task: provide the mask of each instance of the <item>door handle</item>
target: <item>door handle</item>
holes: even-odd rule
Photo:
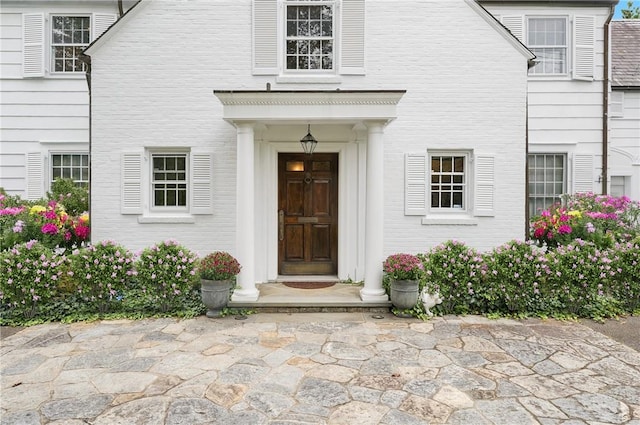
[[[279,240],[282,241],[284,240],[284,211],[282,210],[280,210],[278,214],[279,216]]]

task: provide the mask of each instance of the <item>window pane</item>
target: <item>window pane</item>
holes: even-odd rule
[[[432,166],[432,171],[435,172],[439,172],[440,170],[440,162],[439,157],[433,157],[431,162]]]
[[[169,190],[171,191],[167,191],[166,197],[166,205],[169,206],[175,206],[177,205],[177,201],[176,192],[173,190]]]
[[[161,190],[156,190],[154,193],[154,205],[159,206],[163,206],[165,205],[164,198],[164,192]]]
[[[452,170],[452,159],[451,157],[447,157],[442,159],[442,171],[445,172],[451,172]]]
[[[439,199],[439,195],[438,193],[432,192],[431,197],[431,207],[436,208],[440,207]]]
[[[454,171],[457,172],[463,172],[464,170],[464,158],[462,157],[455,157],[454,162],[455,160]]]

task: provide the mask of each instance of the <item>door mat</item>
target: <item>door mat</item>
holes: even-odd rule
[[[335,285],[336,282],[312,282],[299,281],[295,282],[282,282],[283,285],[288,287],[300,289],[317,289],[330,287]]]

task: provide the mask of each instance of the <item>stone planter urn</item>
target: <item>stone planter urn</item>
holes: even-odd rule
[[[390,286],[390,301],[396,309],[402,310],[411,309],[416,305],[419,295],[419,280],[399,280],[391,279]]]
[[[234,283],[234,279],[224,280],[211,280],[201,279],[201,296],[203,304],[207,307],[207,311],[206,316],[210,318],[219,317],[222,310],[226,307],[229,300]]]

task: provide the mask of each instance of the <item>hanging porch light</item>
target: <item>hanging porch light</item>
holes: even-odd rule
[[[307,135],[303,137],[300,141],[300,142],[305,153],[306,154],[311,155],[315,149],[316,146],[318,142],[312,135],[310,132],[310,124],[308,124],[308,131]]]

